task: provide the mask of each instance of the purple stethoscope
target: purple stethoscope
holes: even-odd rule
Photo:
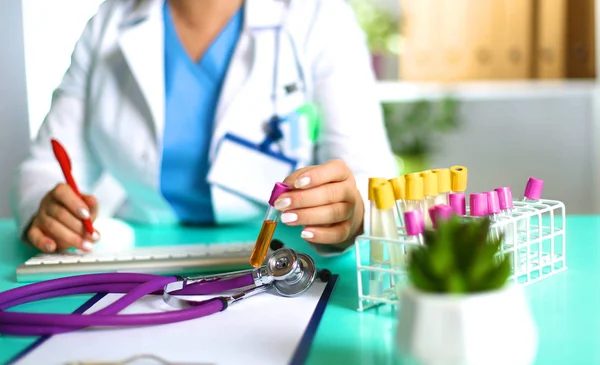
[[[32,284],[0,293],[0,334],[27,336],[35,336],[59,334],[94,326],[111,327],[158,325],[183,321],[206,316],[225,310],[230,305],[248,297],[271,290],[284,297],[292,297],[300,295],[309,289],[317,276],[316,266],[311,256],[283,247],[274,251],[265,265],[258,268],[220,274],[184,278],[179,276],[161,276],[149,274],[125,273],[113,273],[91,274],[61,278]],[[126,293],[121,298],[104,308],[91,314],[61,314],[6,312],[9,308],[25,303],[62,296],[91,293]],[[162,295],[165,302],[181,310],[147,314],[117,314],[142,297],[149,294]],[[208,295],[238,290],[234,294],[216,297],[201,301],[186,300],[177,296],[194,295]]]

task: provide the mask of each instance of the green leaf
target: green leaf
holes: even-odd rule
[[[420,267],[415,265],[411,265],[408,270],[409,278],[415,287],[423,291],[428,292],[437,292],[439,291],[436,286],[436,282],[430,279],[422,272]]]
[[[490,219],[467,219],[455,216],[449,220],[440,222],[436,230],[426,230],[424,234],[425,244],[415,249],[409,257],[409,278],[414,285],[422,290],[446,293],[463,293],[488,291],[500,288],[505,284],[511,270],[511,265],[508,255],[498,256],[503,236],[491,237],[489,231],[491,223]]]
[[[465,281],[463,276],[459,274],[449,275],[447,281],[446,292],[456,294],[460,293],[464,293],[468,291],[468,287],[466,282]]]
[[[496,270],[492,271],[486,279],[486,285],[485,290],[496,290],[502,288],[506,284],[507,280],[510,275],[511,267],[509,261],[505,259],[501,261],[501,263],[497,266]]]
[[[409,262],[409,266],[412,265],[418,266],[423,274],[429,279],[436,281],[438,281],[438,277],[434,274],[430,266],[431,261],[429,257],[429,252],[424,247],[420,247],[413,250],[411,257],[411,261]]]

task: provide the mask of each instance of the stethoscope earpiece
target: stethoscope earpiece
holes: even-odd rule
[[[322,269],[318,271],[317,275],[322,282],[328,282],[330,279],[332,274],[331,273],[328,269]]]

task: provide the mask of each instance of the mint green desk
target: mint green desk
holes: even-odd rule
[[[577,365],[600,364],[600,216],[569,216],[567,220],[567,271],[533,285],[526,289],[540,334],[540,342],[537,364],[570,364]],[[320,258],[298,238],[301,231],[279,226],[275,236],[285,242],[287,246],[307,252],[315,258],[319,267],[326,267],[340,276],[309,353],[308,364],[402,364],[401,360],[396,358],[394,346],[394,335],[396,324],[395,313],[389,308],[358,313],[355,309],[357,305],[355,261],[353,252],[338,258]],[[35,253],[17,241],[15,227],[11,221],[0,221],[0,292],[17,286],[14,277],[15,267]],[[200,241],[223,235],[223,230],[214,230],[136,227],[136,240],[154,240],[183,243]],[[21,306],[22,310],[72,312],[90,296],[82,296],[53,300]],[[0,335],[0,364],[4,363],[35,341],[35,338],[5,337]],[[257,235],[258,226],[236,228],[236,234]],[[498,344],[498,351],[511,351],[511,339],[507,338],[505,343]]]

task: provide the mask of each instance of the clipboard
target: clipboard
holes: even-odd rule
[[[216,316],[222,315],[221,320],[226,322],[228,314],[236,306],[243,307],[244,300],[224,312],[215,315],[179,323],[141,328],[116,329],[100,330],[94,329],[52,336],[43,336],[10,360],[7,364],[14,365],[25,365],[39,363],[39,357],[44,358],[46,364],[63,364],[78,361],[107,361],[121,362],[132,355],[119,354],[112,357],[102,349],[103,345],[102,340],[95,343],[90,339],[95,335],[94,331],[106,338],[115,336],[129,338],[133,331],[147,331],[157,333],[156,331],[165,331],[168,326],[177,326],[181,329],[195,321],[196,328],[189,327],[188,330],[203,331],[209,327],[203,326],[203,320]],[[299,317],[309,318],[305,325],[297,322],[292,324],[289,331],[275,334],[279,337],[295,338],[294,350],[289,354],[288,365],[299,365],[304,364],[307,358],[315,335],[329,300],[337,282],[338,275],[332,275],[326,284],[317,279],[307,294],[314,289],[321,291],[315,297],[315,305],[311,314],[305,313],[301,316],[295,315],[285,317],[291,321],[295,321]],[[74,359],[69,357],[68,350],[78,348],[78,344],[72,343],[72,338],[63,337],[63,341],[59,341],[61,336],[90,336],[84,341],[89,345],[93,345],[95,351],[111,358],[97,358],[90,353],[90,357]],[[190,354],[177,359],[169,355],[169,351],[160,350],[167,354],[155,353],[153,354],[164,358],[169,361],[178,362],[190,361],[203,362],[213,362],[219,364],[232,363],[231,359],[227,362],[222,362],[215,358],[206,359],[202,358],[190,358],[198,355]],[[108,299],[107,293],[98,293],[73,312],[79,314],[87,312]],[[254,354],[247,355],[243,353],[239,355],[238,363],[247,356],[263,364],[261,359],[256,359]],[[280,331],[286,327],[279,323],[271,323],[272,331]],[[268,293],[247,299],[247,304],[261,297],[268,302]],[[235,352],[236,348],[235,344],[226,344],[231,352]],[[220,333],[227,333],[235,329],[222,327]],[[258,347],[266,355],[272,348]],[[283,298],[272,295],[279,300],[289,300],[293,301],[297,298]],[[189,348],[197,352],[197,346],[208,345],[199,341],[195,349]],[[164,341],[157,340],[162,348],[165,344]],[[61,352],[63,344],[70,347]],[[296,302],[297,305],[305,306],[306,300],[302,303]],[[265,342],[250,346],[263,346]],[[187,336],[190,332],[182,331]],[[302,296],[297,299],[308,299]],[[297,331],[303,326],[301,333]],[[285,305],[290,309],[294,306]],[[250,316],[257,317],[252,312]],[[161,300],[159,296],[153,296]],[[216,337],[220,334],[216,334],[212,337]],[[253,341],[249,337],[247,341]],[[49,356],[55,358],[50,360]],[[208,344],[209,347],[215,344]],[[105,345],[110,348],[110,344]]]

